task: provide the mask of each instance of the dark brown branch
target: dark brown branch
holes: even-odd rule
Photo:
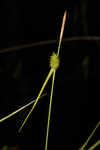
[[[54,44],[59,40],[47,40],[43,41],[33,43],[23,44],[22,44],[14,46],[13,47],[0,49],[0,53],[11,52],[16,51],[22,49],[33,47],[40,46],[49,45]],[[68,37],[63,39],[63,42],[78,41],[99,41],[100,39],[100,37],[98,36],[76,36],[74,37]]]

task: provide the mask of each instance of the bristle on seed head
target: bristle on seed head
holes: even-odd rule
[[[53,53],[50,57],[50,67],[55,70],[58,68],[60,63],[59,56],[57,56],[53,51]]]

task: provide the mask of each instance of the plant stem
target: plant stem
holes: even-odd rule
[[[50,102],[49,106],[48,119],[47,128],[46,137],[45,150],[47,150],[48,142],[49,129],[50,125],[50,121],[51,113],[52,103],[53,91],[54,87],[55,73],[55,69],[53,73],[52,85],[51,89]]]
[[[0,123],[8,119],[16,114],[26,108],[31,105],[36,101],[34,100],[25,105],[21,107],[15,111],[9,114],[1,119],[0,118]],[[43,94],[40,98],[44,97],[46,94]],[[32,99],[33,99],[33,98],[32,97]]]
[[[51,68],[45,80],[41,89],[39,93],[33,106],[26,117],[19,130],[20,133],[22,129],[28,119],[30,115],[34,109],[39,100],[42,93],[45,87],[51,76],[53,72],[53,68],[52,70]]]
[[[99,139],[96,143],[91,146],[88,150],[92,150],[95,149],[99,144],[100,146],[100,141]]]
[[[80,149],[82,148],[83,150],[85,148],[93,136],[96,131],[100,125],[100,121],[99,121],[96,126],[93,130],[92,132],[86,141]]]

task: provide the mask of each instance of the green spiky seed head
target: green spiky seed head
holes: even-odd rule
[[[53,51],[53,53],[50,57],[50,67],[55,70],[58,68],[60,63],[59,56],[57,56]]]

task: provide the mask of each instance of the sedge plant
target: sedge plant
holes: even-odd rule
[[[59,59],[59,55],[61,43],[63,35],[65,23],[66,22],[66,18],[67,12],[65,11],[62,22],[62,25],[60,35],[58,48],[57,55],[54,51],[51,57],[50,58],[50,70],[46,78],[40,91],[38,95],[34,104],[33,105],[33,106],[29,112],[27,116],[21,126],[19,130],[20,133],[21,131],[29,117],[33,111],[38,102],[41,95],[49,80],[52,75],[52,85],[51,90],[50,101],[49,108],[48,117],[47,128],[46,137],[45,150],[47,150],[48,142],[49,129],[50,123],[51,112],[52,104],[53,91],[54,87],[54,83],[56,71],[59,66],[60,61]]]
[[[51,115],[52,103],[53,93],[54,85],[56,70],[58,69],[60,62],[59,56],[61,44],[64,31],[64,28],[66,20],[67,11],[65,11],[62,22],[61,30],[60,35],[58,49],[57,53],[53,52],[53,53],[50,58],[50,70],[46,78],[38,95],[36,99],[37,100],[34,100],[29,103],[18,109],[12,113],[8,115],[1,119],[0,118],[0,122],[2,122],[9,118],[13,116],[17,113],[21,111],[29,106],[33,104],[32,108],[31,109],[26,117],[18,131],[19,131],[19,133],[21,132],[24,126],[31,114],[35,108],[40,98],[46,95],[47,94],[42,94],[50,78],[52,77],[52,81],[51,92],[50,99],[49,108],[48,115],[47,128],[46,135],[45,150],[47,150],[48,144],[49,129],[50,125],[50,119]],[[89,137],[88,137],[86,141],[79,149],[80,150],[86,150],[87,145],[88,145],[89,142],[100,125],[100,121],[99,121],[96,126],[93,130]],[[93,150],[98,146],[100,145],[100,139],[98,140],[89,148],[87,150]]]

